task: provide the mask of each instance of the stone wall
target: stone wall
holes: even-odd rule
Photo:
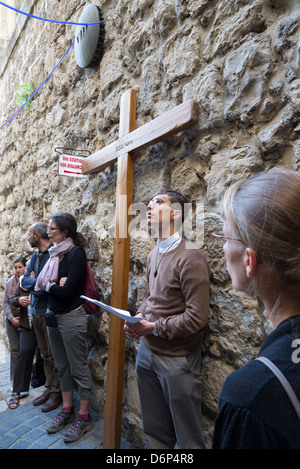
[[[79,69],[72,50],[36,96],[29,111],[24,109],[1,130],[0,195],[0,281],[2,295],[5,282],[12,272],[12,259],[19,253],[32,254],[25,237],[30,223],[48,218],[53,211],[71,211],[79,222],[79,227],[90,241],[89,258],[100,282],[104,299],[109,304],[112,270],[113,240],[110,235],[113,226],[106,208],[115,203],[116,166],[81,179],[58,176],[57,147],[69,146],[73,135],[88,135],[91,153],[114,141],[118,136],[120,97],[125,90],[135,88],[137,95],[137,127],[190,98],[197,99],[200,109],[199,123],[195,127],[150,148],[136,158],[134,177],[134,202],[146,203],[161,186],[170,186],[203,208],[199,216],[204,225],[204,236],[193,233],[193,239],[205,252],[212,268],[210,319],[203,346],[203,408],[206,436],[209,445],[222,383],[228,374],[255,356],[269,328],[260,301],[232,289],[221,249],[210,234],[222,225],[219,212],[219,201],[223,191],[232,181],[259,171],[282,167],[300,170],[300,46],[299,33],[300,3],[295,0],[95,0],[105,19],[105,52],[99,67]],[[0,85],[1,98],[0,111],[1,126],[18,108],[14,94],[19,85],[33,80],[36,89],[62,57],[74,38],[76,27],[42,23],[32,19],[25,23],[3,68]],[[109,317],[103,313],[90,319],[90,365],[96,388],[94,403],[100,414],[104,409]],[[134,369],[135,356],[138,345],[126,338],[123,426],[138,446],[143,445]],[[146,236],[136,236],[131,243],[130,283],[128,310],[135,312],[145,292],[145,262],[155,240]],[[30,2],[32,14],[60,20],[77,21],[86,2],[78,0],[56,1],[38,0]]]

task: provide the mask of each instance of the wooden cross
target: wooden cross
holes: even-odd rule
[[[136,95],[134,90],[130,89],[123,94],[121,99],[120,110],[119,139],[88,157],[82,163],[82,173],[87,174],[104,169],[117,161],[116,206],[116,228],[115,232],[112,283],[111,298],[111,306],[127,310],[128,296],[130,250],[130,235],[128,228],[130,221],[128,210],[132,203],[133,193],[134,154],[160,141],[170,137],[185,129],[195,125],[198,119],[198,105],[196,101],[190,100],[168,111],[162,115],[135,130],[136,110]],[[125,344],[124,321],[112,314],[110,320],[106,390],[106,397],[104,421],[104,434],[103,449],[116,449],[120,447],[121,433],[122,407],[124,371]],[[121,202],[126,201],[127,206],[121,206]]]

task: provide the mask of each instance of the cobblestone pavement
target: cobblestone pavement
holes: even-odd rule
[[[9,409],[8,404],[11,394],[11,384],[9,376],[9,355],[2,341],[0,339],[0,449],[103,449],[103,420],[91,411],[91,415],[94,425],[93,429],[85,434],[81,439],[73,443],[64,443],[63,436],[65,432],[71,425],[67,426],[59,432],[54,434],[48,434],[45,429],[51,419],[56,415],[60,408],[54,410],[46,413],[42,412],[40,406],[36,407],[31,402],[45,391],[44,385],[40,388],[30,389],[30,393],[20,398],[20,406],[15,409]],[[121,449],[133,449],[127,441],[121,440]],[[75,397],[74,402],[75,412],[78,412],[79,404],[79,399]]]

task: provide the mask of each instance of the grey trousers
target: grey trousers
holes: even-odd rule
[[[202,402],[201,389],[201,351],[186,356],[176,357],[164,355],[151,351],[141,339],[136,361],[136,372],[144,431],[151,447],[155,449],[173,448],[188,449],[198,449],[205,448],[202,430],[202,417],[201,406]]]
[[[56,315],[58,326],[57,328],[47,327],[52,350],[60,381],[62,392],[68,392],[78,389],[80,399],[87,399],[91,398],[92,392],[92,380],[88,364],[87,331],[87,317],[83,306],[79,308],[63,314]]]

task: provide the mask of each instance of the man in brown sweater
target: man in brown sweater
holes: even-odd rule
[[[158,243],[149,255],[147,261],[147,269],[148,291],[136,315],[146,318],[137,324],[125,324],[125,330],[128,336],[141,341],[136,360],[136,371],[144,430],[151,447],[156,449],[173,448],[189,449],[204,448],[202,429],[200,372],[201,372],[201,347],[203,332],[208,320],[209,308],[209,282],[210,270],[203,253],[192,244],[181,237],[178,231],[183,218],[185,198],[179,194],[172,191],[161,191],[148,203],[148,221],[158,234]]]

